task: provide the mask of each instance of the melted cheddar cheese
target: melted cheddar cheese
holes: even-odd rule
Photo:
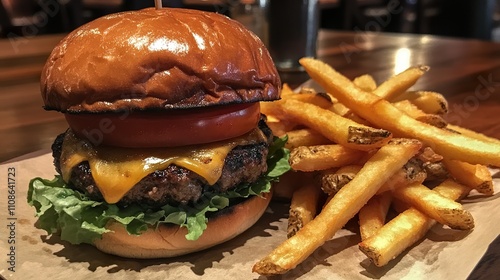
[[[107,203],[116,203],[136,184],[150,173],[167,168],[171,163],[192,171],[204,178],[210,186],[215,184],[221,176],[226,156],[235,146],[252,144],[265,141],[265,137],[260,129],[255,129],[245,135],[224,141],[208,144],[194,146],[170,148],[146,148],[142,149],[101,146],[94,147],[90,142],[77,138],[70,129],[64,138],[60,162],[61,171],[64,181],[68,182],[73,168],[84,161],[88,161],[93,179]]]

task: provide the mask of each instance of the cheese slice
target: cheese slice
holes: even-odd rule
[[[63,142],[60,164],[61,171],[64,181],[69,182],[73,168],[82,162],[88,161],[93,179],[107,203],[116,203],[136,184],[150,173],[167,168],[171,163],[192,171],[204,178],[210,186],[215,184],[221,176],[225,158],[234,147],[262,142],[266,139],[261,130],[256,128],[245,135],[225,141],[202,145],[171,148],[146,148],[142,149],[101,146],[94,147],[90,142],[77,138],[71,130],[67,132]]]

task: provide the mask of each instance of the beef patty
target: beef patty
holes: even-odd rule
[[[170,165],[165,169],[155,171],[142,179],[117,203],[122,206],[126,206],[135,203],[146,205],[155,208],[168,204],[175,206],[179,204],[192,204],[199,200],[205,192],[224,192],[233,188],[242,183],[253,183],[267,170],[267,154],[273,137],[271,131],[262,118],[258,126],[267,138],[265,142],[235,147],[226,157],[221,176],[214,185],[210,185],[199,175],[187,169],[174,165]],[[88,162],[84,161],[73,168],[68,186],[73,189],[83,192],[92,200],[103,201],[103,197],[92,176]],[[55,168],[61,174],[59,164],[64,136],[64,132],[58,136],[52,146]]]

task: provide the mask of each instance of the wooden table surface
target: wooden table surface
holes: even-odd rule
[[[449,99],[451,111],[447,120],[453,123],[482,132],[500,139],[500,44],[473,40],[461,40],[428,36],[356,32],[356,33],[320,31],[318,57],[331,65],[351,79],[367,72],[380,82],[412,65],[422,64],[430,66],[431,70],[416,84],[414,88],[441,92]],[[66,123],[60,113],[43,111],[39,88],[39,77],[41,69],[50,52],[63,35],[53,35],[33,38],[18,38],[0,41],[0,162],[34,151],[49,148],[55,136],[66,129]],[[283,74],[283,80],[295,87],[308,79],[305,73]],[[498,242],[492,245],[493,250],[486,255],[487,259],[481,264],[488,263],[489,269],[496,261],[499,268],[500,246]],[[481,265],[475,274],[485,267]]]

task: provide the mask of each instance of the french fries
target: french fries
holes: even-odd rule
[[[415,119],[416,119],[424,116],[428,114],[426,113],[421,110],[414,104],[408,100],[403,100],[396,102],[392,103],[393,105],[394,106],[405,113],[409,116]]]
[[[429,67],[425,66],[419,66],[415,67],[412,67],[397,75],[389,79],[383,83],[373,91],[373,94],[385,99],[389,100],[407,91],[410,87],[414,85],[423,74],[429,70]]]
[[[394,196],[413,206],[421,212],[440,223],[448,226],[453,229],[469,230],[474,228],[474,221],[472,215],[467,210],[463,209],[461,204],[440,195],[435,191],[430,189],[423,185],[416,183],[418,184],[412,184],[405,187],[398,188],[393,191]]]
[[[291,131],[296,127],[297,127],[297,123],[287,120],[269,120],[271,121],[267,121],[267,125],[269,126],[275,136],[281,137]],[[271,116],[267,118],[271,119],[273,117]]]
[[[290,152],[290,164],[292,169],[300,171],[309,171],[324,170],[336,167],[340,167],[349,164],[351,164],[363,156],[363,151],[354,150],[337,144],[332,144],[330,145],[304,146],[297,147]]]
[[[329,139],[326,138],[322,135],[314,130],[305,128],[307,129],[302,129],[294,130],[287,132],[288,140],[285,147],[291,150],[298,147],[303,146],[309,146],[322,145],[332,143]]]
[[[490,172],[486,166],[477,164],[475,165],[460,161],[457,160],[443,159],[443,162],[451,176],[452,176],[459,182],[471,188],[475,189],[479,192],[488,195],[493,195],[493,180]]]
[[[395,107],[407,114],[409,116],[417,120],[431,125],[439,128],[443,128],[447,127],[448,123],[439,115],[435,114],[428,114],[419,109],[416,105],[407,100],[403,100],[398,102],[392,103]]]
[[[313,80],[327,92],[320,92],[310,88],[303,88],[297,93],[293,93],[290,88],[268,113],[279,122],[295,124],[295,128],[286,130],[290,142],[286,145],[291,149],[290,162],[292,168],[307,180],[294,180],[293,185],[300,187],[294,191],[290,207],[288,238],[253,266],[253,271],[263,275],[283,274],[297,266],[357,214],[360,237],[359,249],[377,266],[384,266],[424,236],[436,222],[457,230],[470,230],[475,227],[474,218],[458,201],[467,196],[472,189],[485,195],[493,195],[493,180],[488,166],[500,166],[500,140],[489,137],[446,122],[444,114],[448,112],[448,103],[442,94],[430,91],[408,91],[430,69],[425,66],[413,67],[392,77],[378,86],[371,75],[362,75],[351,81],[326,64],[311,58],[302,58],[300,62]],[[318,197],[327,196],[325,201],[317,208]]]
[[[320,213],[293,236],[285,241],[269,254],[254,265],[253,271],[263,275],[283,274],[296,266],[306,258],[316,249],[329,239],[359,211],[378,190],[383,183],[394,173],[398,170],[412,157],[416,154],[421,147],[421,142],[409,139],[397,139],[382,147],[369,159],[354,179],[342,188],[324,207]]]
[[[399,188],[399,187],[408,185],[414,183],[421,183],[428,177],[424,167],[421,163],[414,159],[410,159],[407,163],[384,183],[376,194],[379,194]],[[321,188],[327,195],[335,195],[341,188],[352,180],[362,167],[359,165],[347,165],[335,170],[327,170],[320,173]]]
[[[281,93],[281,98],[286,98],[294,95],[294,91],[293,90],[289,85],[285,83],[282,88]]]
[[[445,98],[440,94],[436,92],[428,91],[410,91],[402,94],[397,97],[392,101],[409,100],[414,104],[420,109],[425,112],[429,114],[444,114],[448,112],[448,104]]]
[[[326,170],[320,173],[319,177],[321,184],[321,189],[327,194],[331,196],[335,194],[345,185],[350,182],[361,169],[363,167],[360,165],[346,165],[336,169],[332,169]]]
[[[428,114],[421,110],[414,104],[407,100],[403,100],[398,102],[392,103],[392,105],[405,113],[409,116],[417,120],[431,125],[439,128],[443,128],[447,127],[448,123],[439,115],[433,114]]]
[[[379,190],[378,194],[388,191],[394,190],[407,185],[414,183],[421,183],[428,177],[421,163],[412,158],[404,165],[402,169],[396,172],[390,179],[385,182]]]
[[[410,208],[397,216],[385,225],[374,235],[370,238],[364,240],[358,245],[360,250],[378,267],[384,266],[410,246],[422,238],[426,234],[430,227],[434,224],[433,220],[429,218],[414,208]]]
[[[289,212],[287,234],[288,239],[297,233],[300,229],[312,220],[316,216],[318,204],[320,198],[321,192],[319,186],[312,184],[307,184],[301,186],[294,191],[292,197]]]
[[[334,103],[332,101],[329,96],[330,95],[319,93],[305,93],[301,94],[296,94],[289,98],[299,101],[310,104],[315,105],[324,109],[328,109],[332,107]]]
[[[299,61],[312,78],[358,115],[378,126],[395,133],[401,137],[419,139],[432,148],[438,153],[445,157],[456,159],[472,163],[497,166],[500,166],[500,144],[490,142],[472,138],[467,136],[450,132],[418,121],[406,115],[396,108],[389,102],[374,94],[360,90],[348,79],[321,61],[310,58],[303,58]]]
[[[374,235],[384,226],[388,210],[391,204],[392,198],[391,194],[389,192],[385,192],[371,198],[366,205],[361,208],[358,214],[360,230],[361,240],[365,240]]]
[[[485,135],[481,133],[476,132],[462,127],[456,125],[448,124],[446,128],[450,130],[473,138],[491,142],[496,143],[500,143],[500,140]]]
[[[281,100],[276,101],[272,102],[265,101],[259,102],[260,108],[261,113],[267,116],[269,122],[281,122],[292,123],[288,120],[285,120],[282,113],[280,109],[280,104],[284,102]],[[283,84],[281,92],[281,98],[284,99],[290,97],[295,96],[295,94],[291,88],[287,84]],[[289,125],[289,131],[294,126]]]
[[[418,210],[413,207],[401,213],[382,227],[377,233],[359,244],[359,248],[375,265],[380,267],[385,265],[413,244],[424,237],[427,232],[436,222]],[[467,195],[470,189],[467,187],[457,183],[452,180],[446,180],[432,190],[445,197],[452,200],[458,200]]]
[[[374,91],[377,87],[376,81],[375,81],[371,75],[365,74],[364,75],[354,78],[353,82],[356,86],[365,91],[370,91],[368,92]]]
[[[284,102],[281,106],[282,110],[295,121],[315,130],[320,132],[324,136],[332,141],[352,149],[365,151],[380,147],[386,144],[391,139],[392,135],[389,131],[369,127],[357,123],[349,119],[340,116],[328,110],[306,103],[290,99]]]

